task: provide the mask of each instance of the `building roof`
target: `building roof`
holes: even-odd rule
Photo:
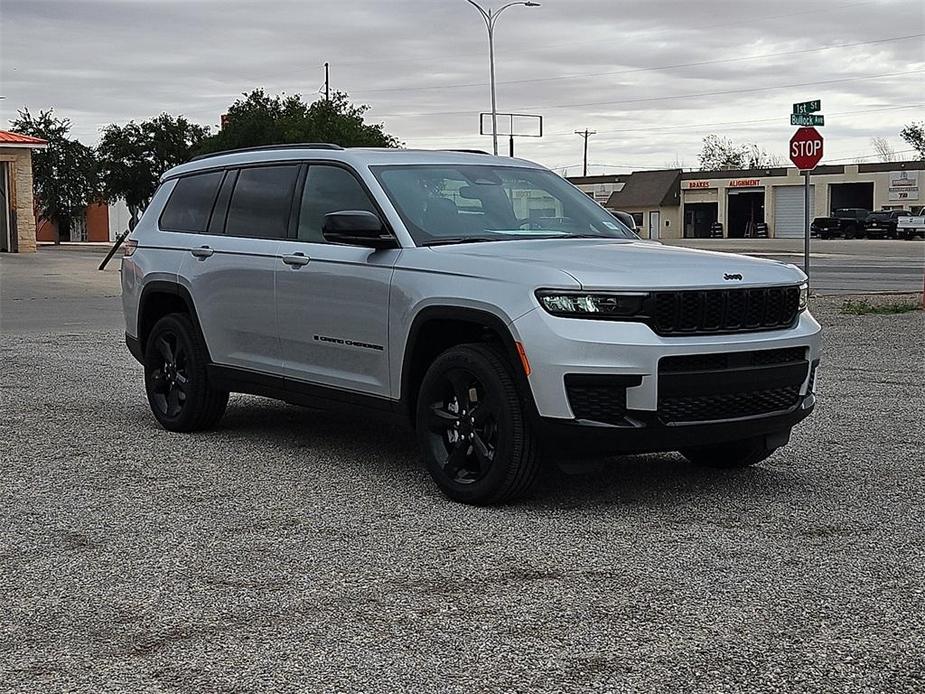
[[[671,169],[669,170],[643,171],[634,172],[627,180],[622,190],[612,193],[605,204],[606,207],[616,209],[627,209],[668,206],[679,204],[681,169]]]
[[[576,176],[567,176],[566,179],[574,185],[595,184],[620,183],[625,181],[629,178],[630,174],[606,174],[602,175]]]
[[[48,143],[46,140],[26,135],[0,130],[0,147],[19,147],[41,149],[47,147]]]

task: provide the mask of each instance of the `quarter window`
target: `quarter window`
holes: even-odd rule
[[[299,165],[284,165],[240,169],[228,209],[225,232],[228,235],[263,238],[286,238],[289,224],[292,196],[299,170]]]
[[[177,181],[160,219],[160,225],[162,229],[173,231],[199,233],[204,232],[208,224],[214,200],[223,176],[223,172],[219,171],[182,177]]]
[[[324,243],[322,228],[325,215],[334,212],[353,210],[367,211],[378,215],[378,211],[361,185],[354,175],[343,168],[326,165],[310,165],[308,172],[302,198],[298,232],[298,240],[314,243]]]

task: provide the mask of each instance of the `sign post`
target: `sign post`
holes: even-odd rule
[[[810,270],[810,171],[816,167],[823,155],[823,139],[820,133],[812,127],[800,127],[790,140],[790,159],[794,164],[804,175],[804,272],[809,278]],[[818,102],[807,102],[810,106],[819,107]],[[798,106],[803,106],[807,104],[794,104],[795,113]]]

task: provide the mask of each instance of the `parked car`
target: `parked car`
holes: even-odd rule
[[[915,214],[910,211],[897,219],[897,236],[903,239],[910,240],[918,236],[925,239],[925,206]]]
[[[232,392],[252,393],[303,405],[333,404],[345,407],[347,422],[403,415],[414,429],[428,470],[438,487],[450,498],[472,504],[497,503],[524,493],[540,471],[540,455],[679,450],[692,464],[728,468],[756,464],[788,442],[791,429],[815,408],[814,379],[820,356],[820,327],[807,310],[806,276],[794,265],[747,257],[643,243],[583,192],[540,165],[519,160],[456,152],[341,148],[332,144],[265,147],[200,157],[168,171],[139,223],[126,241],[121,276],[127,347],[144,368],[144,385],[154,418],[167,430],[188,432],[216,426]]]
[[[897,228],[897,221],[899,217],[912,214],[907,210],[897,209],[885,209],[879,211],[871,212],[865,220],[865,233],[868,238],[896,238]]]
[[[822,239],[827,239],[838,236],[848,239],[855,238],[863,238],[865,231],[865,222],[871,211],[863,208],[840,208],[834,210],[831,217],[816,217],[811,224],[811,233]]]
[[[629,229],[635,234],[638,235],[638,230],[636,222],[632,214],[623,211],[615,210],[609,210],[610,213],[624,224]]]

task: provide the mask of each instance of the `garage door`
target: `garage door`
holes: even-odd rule
[[[787,238],[804,237],[804,186],[776,186],[774,190],[775,199],[774,206],[774,236],[778,238]],[[810,204],[811,218],[815,207],[814,198],[815,186],[810,186]]]

